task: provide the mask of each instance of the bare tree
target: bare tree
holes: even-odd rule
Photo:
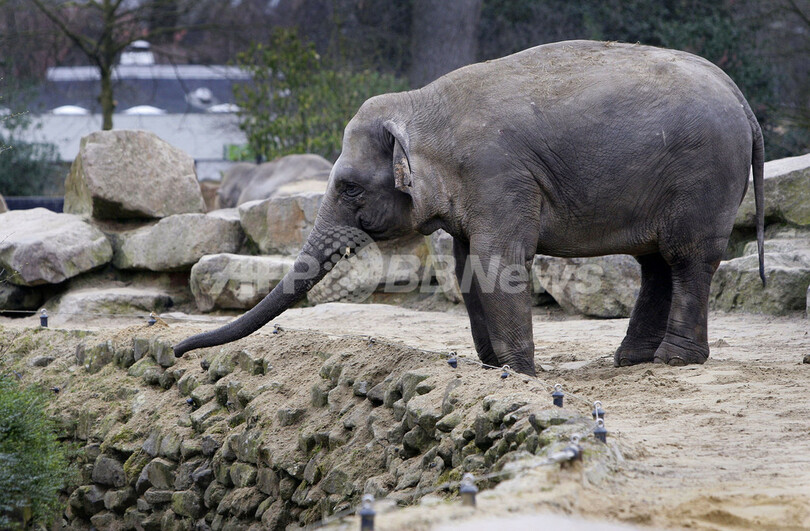
[[[197,25],[181,23],[198,3],[193,0],[144,0],[139,2],[130,0],[87,0],[80,2],[69,0],[31,0],[36,7],[76,46],[99,71],[101,87],[99,99],[102,111],[104,130],[112,129],[115,104],[112,80],[113,68],[122,51],[133,42],[140,39],[160,39],[184,30],[198,29]]]

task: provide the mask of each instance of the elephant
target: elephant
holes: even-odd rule
[[[710,61],[682,51],[615,42],[570,41],[537,46],[503,58],[462,67],[417,90],[375,96],[364,103],[345,128],[342,151],[334,165],[313,230],[287,276],[253,309],[221,328],[186,338],[173,349],[178,357],[193,349],[226,343],[253,333],[300,299],[340,259],[372,241],[390,239],[416,231],[426,236],[440,228],[452,235],[456,269],[469,317],[474,345],[482,363],[536,376],[528,270],[536,253],[567,258],[629,253],[641,264],[641,286],[625,336],[614,355],[615,367],[651,362],[679,365],[704,363],[709,355],[707,328],[710,281],[725,253],[737,210],[753,175],[760,276],[764,285],[763,133],[748,103],[734,82]]]
[[[219,206],[223,208],[235,207],[249,201],[266,199],[283,193],[285,187],[304,181],[327,181],[331,170],[332,164],[318,154],[292,154],[258,165],[243,163],[236,164],[225,176],[218,192]]]

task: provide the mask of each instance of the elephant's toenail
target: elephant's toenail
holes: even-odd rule
[[[688,364],[683,360],[683,359],[675,357],[675,358],[670,359],[668,363],[671,366],[684,366]]]
[[[632,364],[630,360],[626,358],[623,358],[619,360],[619,365],[620,367],[624,367],[631,366]]]

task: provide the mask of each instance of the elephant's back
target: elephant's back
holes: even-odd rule
[[[665,99],[672,104],[682,101],[738,101],[742,96],[733,81],[718,67],[705,59],[686,52],[635,44],[578,40],[541,45],[501,58],[463,67],[438,79],[423,90],[438,92],[452,101],[463,101],[468,105],[489,108],[493,105],[508,106],[512,101],[530,100],[536,105],[546,106],[579,104],[623,95],[637,99],[645,94],[651,99]]]

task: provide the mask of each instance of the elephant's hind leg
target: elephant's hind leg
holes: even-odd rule
[[[641,288],[632,312],[626,336],[614,355],[614,365],[618,367],[653,361],[656,352],[666,333],[672,296],[672,270],[660,253],[635,257],[641,267]]]
[[[711,279],[719,263],[719,259],[710,263],[691,261],[672,265],[672,301],[668,323],[667,332],[655,353],[654,362],[672,365],[703,364],[708,358],[709,352],[707,330],[708,302]]]

